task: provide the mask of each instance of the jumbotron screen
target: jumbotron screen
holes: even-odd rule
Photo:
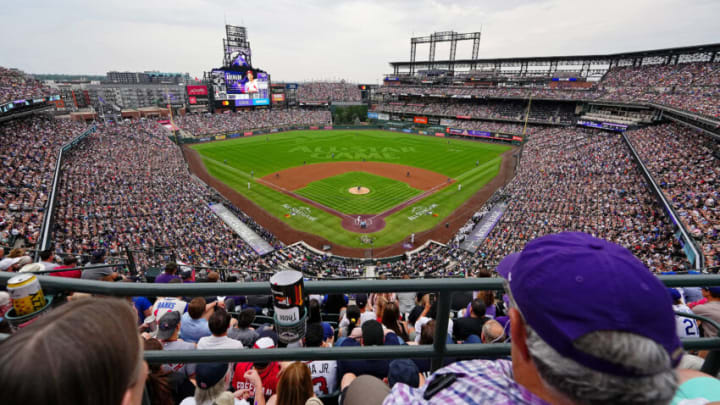
[[[249,106],[270,105],[269,90],[269,78],[267,73],[251,69],[240,71],[217,69],[211,70],[214,95],[216,101],[233,101],[235,106]]]

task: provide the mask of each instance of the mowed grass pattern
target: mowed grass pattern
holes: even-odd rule
[[[360,234],[342,229],[340,218],[257,182],[257,178],[287,168],[315,163],[338,161],[378,161],[424,168],[451,177],[463,185],[462,191],[453,186],[447,187],[387,217],[385,229],[366,235],[374,238],[375,253],[382,255],[381,247],[399,242],[412,233],[419,233],[439,224],[459,206],[498,174],[501,162],[501,154],[508,150],[509,146],[467,140],[442,138],[377,130],[335,130],[331,131],[295,131],[192,145],[200,154],[210,174],[239,192],[294,229],[318,235],[336,244],[352,247],[370,247],[362,243]],[[414,218],[412,208],[434,206],[432,211],[439,216],[425,215]],[[310,217],[295,215],[287,218],[288,208],[308,208]]]
[[[300,195],[320,203],[326,206],[347,214],[375,214],[383,212],[423,192],[411,187],[407,184],[402,182],[364,172],[350,172],[310,183],[305,187],[294,192]],[[347,189],[358,186],[366,187],[371,191],[364,195],[353,195]]]

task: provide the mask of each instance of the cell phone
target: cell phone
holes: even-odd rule
[[[456,374],[452,373],[445,374],[439,375],[430,382],[427,387],[423,395],[424,400],[429,400],[435,395],[439,392],[453,384],[457,379]]]

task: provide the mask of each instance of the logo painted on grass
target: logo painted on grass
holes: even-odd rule
[[[288,210],[290,214],[286,214],[285,217],[293,216],[297,215],[298,216],[303,217],[311,221],[316,221],[317,217],[312,216],[310,215],[311,211],[309,207],[294,207],[287,204],[283,204],[282,207]]]
[[[288,151],[292,153],[300,152],[309,154],[312,159],[324,159],[332,157],[336,160],[360,160],[364,159],[371,160],[399,160],[398,154],[405,153],[412,153],[416,152],[415,147],[384,147],[380,148],[372,147],[358,147],[354,148],[342,147],[317,147],[297,146]]]
[[[434,213],[431,211],[439,206],[436,204],[432,204],[428,206],[417,206],[412,208],[412,215],[407,217],[411,221],[413,221],[424,215],[431,215]]]

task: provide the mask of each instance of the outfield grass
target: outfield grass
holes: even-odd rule
[[[294,192],[300,195],[309,198],[326,206],[348,214],[375,214],[383,212],[423,192],[411,187],[406,183],[364,172],[349,172],[310,183],[305,187]],[[348,188],[357,186],[367,187],[371,192],[364,195],[354,195],[349,192]]]
[[[383,131],[334,130],[330,131],[297,131],[192,145],[200,154],[210,174],[232,187],[295,229],[319,235],[334,243],[351,247],[367,247],[360,242],[360,235],[343,229],[339,218],[256,182],[256,178],[290,167],[321,162],[366,160],[401,164],[435,171],[454,179],[464,187],[459,192],[454,184],[386,218],[386,228],[368,235],[375,238],[374,247],[381,247],[401,241],[411,233],[417,233],[431,228],[439,224],[460,205],[498,174],[502,155],[510,146],[454,139],[441,138]],[[308,214],[285,217],[291,208],[304,208]],[[437,215],[415,215],[413,209],[424,209]]]

